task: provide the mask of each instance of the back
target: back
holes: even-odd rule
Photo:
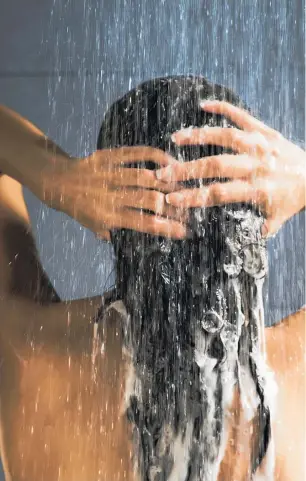
[[[120,410],[122,404],[124,371],[126,366],[121,349],[120,330],[115,320],[105,319],[100,340],[93,336],[93,325],[88,322],[95,314],[101,299],[74,302],[69,305],[62,304],[41,307],[31,303],[15,301],[4,303],[4,314],[10,318],[10,324],[2,324],[0,344],[1,360],[1,382],[0,389],[1,411],[1,452],[7,480],[18,481],[54,481],[75,481],[130,479],[130,449],[128,428]]]

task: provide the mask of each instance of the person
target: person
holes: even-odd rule
[[[124,146],[101,144],[102,149],[91,156],[74,162],[33,126],[7,109],[1,109],[1,142],[0,169],[5,175],[1,179],[1,246],[3,265],[1,280],[1,399],[1,448],[4,467],[8,479],[133,479],[131,455],[134,449],[130,434],[131,426],[121,411],[125,401],[126,371],[131,372],[131,360],[122,347],[125,341],[122,330],[122,316],[114,316],[111,309],[106,309],[102,323],[90,323],[107,299],[98,298],[61,303],[40,266],[29,228],[28,216],[18,182],[28,186],[38,197],[49,205],[69,214],[101,236],[109,237],[109,230],[116,248],[125,250],[125,258],[136,260],[133,253],[152,238],[179,239],[190,238],[190,214],[182,209],[240,202],[258,204],[265,213],[265,231],[272,233],[287,219],[305,206],[303,173],[305,153],[242,109],[223,100],[206,103],[204,110],[231,120],[242,130],[227,126],[190,128],[175,134],[172,148],[177,153],[175,144],[210,144],[232,149],[239,154],[222,153],[186,163],[178,162],[174,157],[159,149],[137,144],[135,134]],[[301,479],[303,475],[304,432],[303,428],[304,404],[303,392],[304,314],[301,310],[275,327],[265,330],[267,358],[278,384],[277,414],[272,422],[276,455],[275,480]],[[225,459],[220,469],[223,479],[245,479],[250,452],[243,456],[242,447],[249,444],[248,435],[250,427],[242,416],[237,428],[235,414],[240,412],[239,397],[235,397],[228,413],[235,417],[231,430],[233,444],[228,443]],[[196,183],[184,189],[181,182],[206,179],[234,179],[226,182]],[[297,193],[293,202],[289,207],[287,194],[292,185]],[[137,287],[130,282],[131,292],[141,295],[141,282]],[[140,143],[154,144],[152,136],[148,135]],[[122,297],[127,287],[121,281],[119,293]],[[127,235],[130,230],[144,233],[135,237]],[[118,259],[118,269],[128,266]],[[163,169],[151,171],[152,163]],[[289,441],[286,433],[289,428],[293,434]],[[180,89],[178,96],[184,96],[184,89]],[[154,141],[162,143],[160,136]]]

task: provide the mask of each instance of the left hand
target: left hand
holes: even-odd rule
[[[305,174],[306,156],[305,151],[284,138],[281,134],[253,117],[247,112],[224,101],[207,101],[200,105],[205,111],[226,116],[232,120],[240,129],[234,128],[210,127],[184,129],[173,134],[173,141],[178,145],[193,145],[206,144],[217,145],[232,149],[238,154],[225,154],[208,157],[185,163],[176,163],[160,169],[155,172],[159,180],[177,182],[192,179],[214,178],[218,177],[229,178],[228,182],[213,183],[202,188],[181,190],[167,195],[166,200],[171,205],[184,208],[209,206],[240,202],[251,202],[257,204],[266,216],[262,231],[263,236],[272,235],[279,229],[284,222],[305,207]]]

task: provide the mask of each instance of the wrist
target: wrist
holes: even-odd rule
[[[74,158],[71,157],[60,148],[52,146],[52,149],[45,148],[40,157],[41,162],[38,171],[29,179],[27,179],[27,184],[32,192],[43,202],[49,206],[57,210],[60,210],[63,187],[64,181],[64,177],[67,172],[74,164]]]
[[[0,171],[27,187],[43,201],[42,184],[47,177],[48,173],[60,169],[64,170],[69,160],[69,156],[53,142],[49,139],[36,127],[26,119],[22,117],[15,112],[3,106],[0,106]]]

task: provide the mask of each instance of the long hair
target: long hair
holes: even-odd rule
[[[262,286],[267,268],[265,243],[260,234],[263,216],[253,205],[233,204],[219,207],[190,209],[190,238],[181,241],[166,239],[125,229],[114,230],[111,234],[117,263],[117,297],[123,301],[128,317],[124,333],[126,346],[130,351],[134,368],[133,383],[129,385],[127,415],[134,428],[137,467],[143,481],[192,480],[216,481],[225,448],[227,433],[225,415],[233,397],[234,387],[238,386],[242,399],[245,391],[244,379],[248,378],[253,385],[257,403],[252,416],[258,420],[259,434],[253,441],[250,462],[250,479],[265,456],[270,439],[270,412],[266,401],[261,352],[262,312]],[[230,127],[234,125],[222,116],[205,113],[200,107],[200,101],[210,98],[223,100],[245,107],[238,97],[227,88],[210,83],[202,77],[178,76],[157,79],[145,82],[114,103],[106,115],[99,134],[98,148],[147,145],[162,149],[184,162],[198,158],[222,153],[226,150],[216,146],[199,146],[177,147],[171,140],[171,134],[182,128],[220,125]],[[156,165],[148,160],[132,167],[155,169]],[[190,186],[199,186],[221,179],[211,179],[186,183]]]

